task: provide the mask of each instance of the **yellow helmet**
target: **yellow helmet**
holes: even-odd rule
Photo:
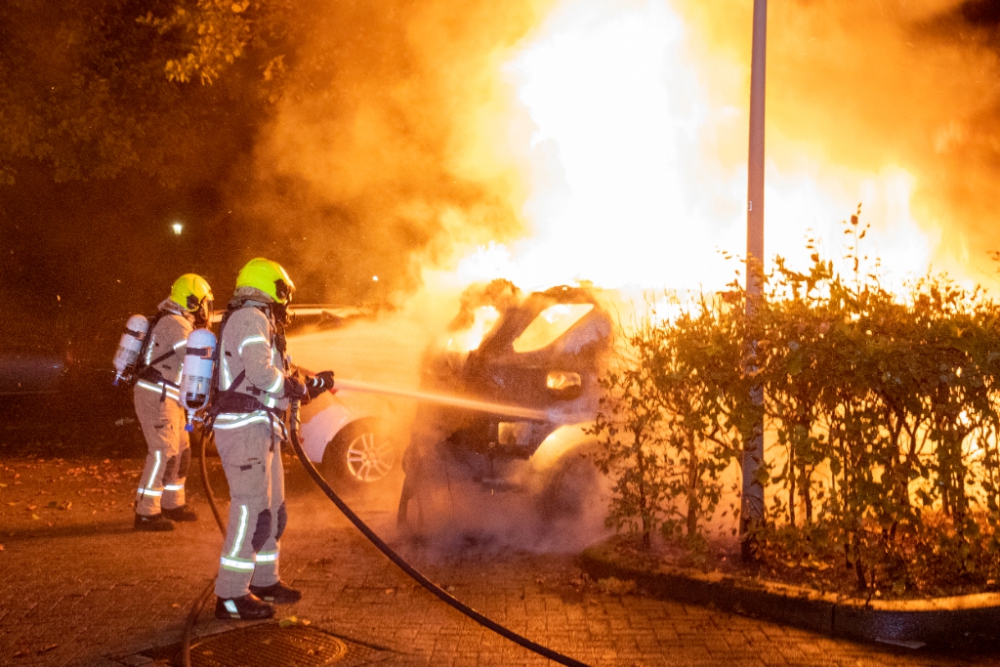
[[[189,273],[183,275],[176,280],[172,286],[170,299],[186,311],[195,315],[197,320],[206,322],[210,320],[214,303],[212,291],[207,281],[197,274]]]
[[[295,287],[291,279],[283,267],[276,262],[262,258],[255,258],[246,264],[239,272],[236,283],[236,287],[250,287],[255,288],[267,294],[276,303],[284,305],[289,302]]]

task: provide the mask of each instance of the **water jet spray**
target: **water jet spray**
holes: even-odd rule
[[[464,398],[457,396],[435,392],[410,390],[392,387],[365,382],[337,378],[335,387],[332,392],[340,390],[376,394],[413,399],[414,400],[514,417],[531,420],[555,422],[559,421],[551,411],[538,410],[511,405]]]

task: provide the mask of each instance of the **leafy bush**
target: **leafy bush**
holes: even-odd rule
[[[827,571],[835,565],[850,569],[860,589],[898,594],[934,590],[947,584],[983,587],[1000,576],[1000,452],[997,435],[1000,424],[1000,308],[979,287],[967,290],[941,274],[928,274],[895,293],[883,286],[877,261],[869,272],[858,248],[867,231],[856,214],[844,228],[851,239],[846,276],[814,250],[807,271],[795,271],[780,257],[763,280],[764,294],[752,317],[747,315],[745,290],[735,282],[724,295],[704,296],[680,309],[676,299],[668,306],[678,313],[666,320],[656,310],[620,338],[626,341],[618,365],[604,377],[605,397],[593,430],[604,447],[594,460],[615,482],[611,521],[621,531],[640,531],[646,543],[656,530],[669,537],[704,539],[703,526],[723,502],[722,471],[739,458],[763,412],[767,463],[759,472],[767,501],[765,522],[756,535],[763,558]],[[764,392],[763,408],[750,397],[754,390]]]

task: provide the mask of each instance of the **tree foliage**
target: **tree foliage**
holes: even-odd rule
[[[288,22],[292,15],[293,3],[288,0],[197,0],[189,2],[173,2],[168,14],[161,16],[150,11],[136,19],[137,24],[154,28],[161,36],[175,36],[181,47],[179,53],[167,59],[164,69],[167,80],[187,83],[197,78],[202,84],[211,84],[231,65],[253,48],[267,50],[271,44],[283,42],[288,30]],[[272,81],[277,78],[284,65],[285,54],[277,54],[269,59],[263,69],[264,81]]]
[[[284,0],[223,2],[208,0],[83,0],[71,3],[47,3],[30,0],[7,0],[0,28],[0,146],[0,183],[12,183],[20,162],[33,161],[49,165],[58,181],[113,177],[133,168],[154,174],[164,182],[177,181],[179,169],[190,166],[217,141],[221,128],[263,111],[261,103],[274,99],[284,61],[282,47],[291,5]],[[226,74],[234,84],[224,88],[193,85],[217,82]],[[247,97],[245,87],[257,92]]]

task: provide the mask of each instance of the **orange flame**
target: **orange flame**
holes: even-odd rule
[[[507,245],[494,243],[463,250],[457,273],[467,281],[505,277],[528,289],[586,279],[604,287],[636,286],[647,289],[720,289],[733,278],[733,265],[722,260],[720,250],[742,257],[745,249],[748,58],[708,45],[694,23],[686,20],[680,0],[564,0],[506,62],[501,70],[514,98],[507,111],[511,154],[515,156],[530,193],[521,213],[533,229],[533,236]],[[941,235],[922,231],[911,208],[917,179],[905,166],[888,160],[863,169],[826,160],[808,143],[792,141],[769,126],[766,172],[765,256],[781,255],[800,265],[808,258],[805,239],[812,236],[832,260],[843,256],[842,223],[863,202],[863,220],[871,224],[869,255],[880,257],[887,285],[900,285],[905,277],[925,273]]]

